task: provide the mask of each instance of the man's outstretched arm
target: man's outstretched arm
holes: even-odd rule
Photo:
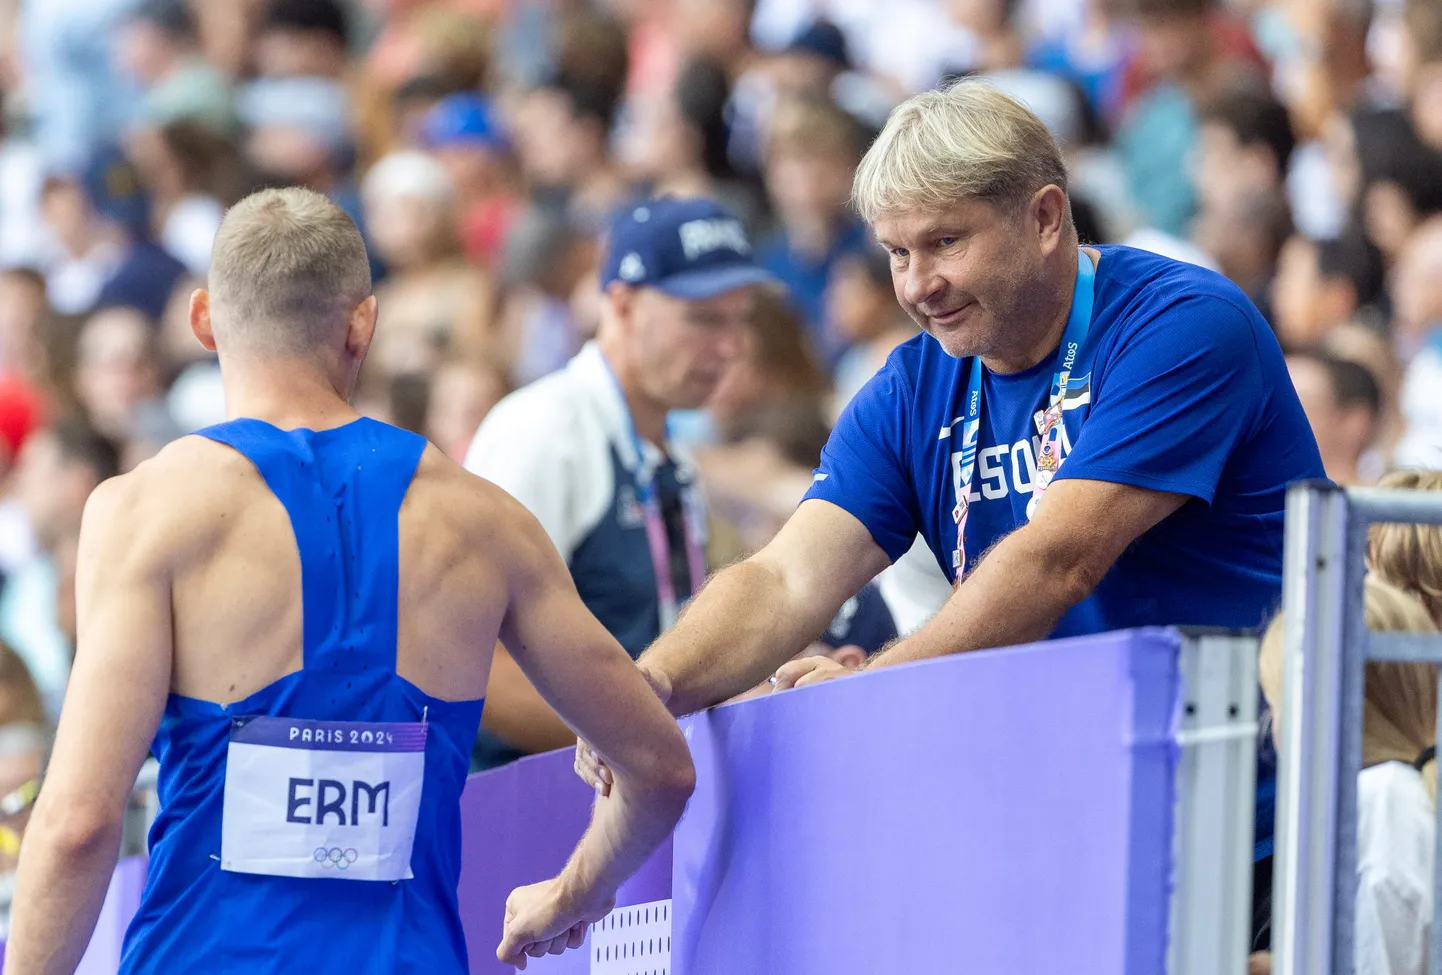
[[[759,684],[822,632],[844,603],[890,563],[888,557],[861,522],[846,510],[821,499],[804,500],[773,540],[757,554],[715,575],[682,615],[676,626],[658,639],[639,661],[652,679],[669,690],[668,705],[673,714],[684,714],[722,702]]]
[[[1087,597],[1129,545],[1186,501],[1186,496],[1104,481],[1067,479],[1056,481],[1038,506],[1033,520],[996,544],[931,621],[866,664],[869,669],[972,650],[1013,645],[1047,638],[1067,611]],[[801,686],[840,675],[844,671],[824,657],[788,662],[778,675],[778,687]]]
[[[511,601],[500,635],[510,654],[544,699],[574,731],[592,741],[614,771],[615,789],[595,805],[591,824],[558,878],[515,890],[508,902],[504,937],[496,953],[501,960],[524,969],[527,959],[581,945],[588,925],[608,913],[619,885],[639,868],[674,827],[694,786],[694,770],[686,743],[672,717],[649,688],[626,653],[585,608],[563,563],[537,522],[517,503],[506,497],[501,516],[513,530],[513,543],[504,554],[510,575]]]
[[[756,686],[824,630],[843,603],[890,563],[888,557],[859,519],[840,507],[818,498],[803,501],[775,538],[757,554],[716,574],[693,600],[672,630],[662,635],[639,660],[641,672],[673,714],[685,714],[723,702]],[[611,767],[583,736],[577,747],[576,774],[604,796],[612,786]]]
[[[100,485],[86,505],[79,545],[77,581],[77,650],[51,761],[22,847],[11,926],[5,953],[5,975],[46,975],[73,972],[86,949],[116,862],[125,807],[163,712],[171,676],[171,589],[165,556],[137,527],[138,482],[123,476]]]

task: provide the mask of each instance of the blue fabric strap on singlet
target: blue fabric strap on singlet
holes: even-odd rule
[[[301,562],[305,668],[361,669],[375,667],[395,671],[398,577],[398,512],[427,442],[419,436],[364,418],[330,430],[282,430],[262,421],[244,418],[203,429],[198,434],[232,447],[250,460],[289,515]]]

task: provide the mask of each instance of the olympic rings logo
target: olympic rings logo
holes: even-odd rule
[[[358,859],[358,852],[352,848],[328,848],[320,847],[315,850],[313,856],[314,861],[326,868],[334,868],[340,871],[344,871]]]

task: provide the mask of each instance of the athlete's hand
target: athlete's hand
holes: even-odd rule
[[[527,967],[527,957],[541,957],[547,954],[560,954],[569,948],[577,948],[583,945],[590,925],[604,917],[614,907],[614,896],[590,904],[568,903],[558,878],[515,889],[508,898],[502,939],[496,953],[499,960],[522,970]]]
[[[587,741],[579,738],[575,752],[574,769],[577,775],[601,796],[609,795],[612,782],[612,772]],[[663,704],[667,703],[671,695],[671,682],[665,674],[652,671],[642,665],[641,673]]]
[[[777,670],[775,677],[775,690],[782,690],[794,687],[803,687],[853,673],[852,669],[824,655],[816,655],[790,661]]]

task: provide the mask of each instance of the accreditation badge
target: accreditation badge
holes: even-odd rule
[[[424,780],[426,723],[320,721],[253,715],[232,720],[223,801],[221,868],[228,871],[276,876],[395,881],[413,877],[410,863]]]

